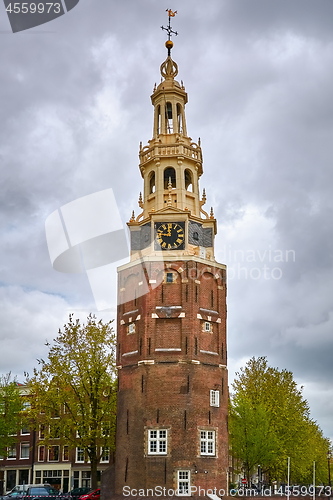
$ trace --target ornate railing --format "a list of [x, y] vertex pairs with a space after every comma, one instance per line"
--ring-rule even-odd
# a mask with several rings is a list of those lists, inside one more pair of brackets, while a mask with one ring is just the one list
[[140, 165], [144, 164], [149, 161], [155, 157], [168, 156], [183, 156], [201, 162], [202, 160], [201, 147], [195, 143], [191, 143], [190, 145], [179, 144], [163, 145], [146, 146], [141, 149], [139, 154], [140, 160]]

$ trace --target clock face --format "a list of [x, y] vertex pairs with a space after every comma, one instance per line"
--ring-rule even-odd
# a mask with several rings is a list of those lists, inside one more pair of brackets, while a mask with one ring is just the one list
[[169, 222], [155, 224], [156, 243], [156, 249], [169, 250], [180, 249], [184, 249], [184, 223], [180, 222], [181, 223]]

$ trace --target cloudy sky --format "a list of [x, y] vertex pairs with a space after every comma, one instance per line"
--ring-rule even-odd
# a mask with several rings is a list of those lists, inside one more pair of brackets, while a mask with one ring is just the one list
[[[331, 0], [212, 0], [174, 0], [172, 6], [157, 0], [81, 0], [73, 10], [48, 24], [12, 35], [4, 7], [0, 7], [0, 116], [1, 229], [0, 286], [0, 373], [11, 371], [24, 381], [23, 371], [31, 372], [37, 358], [46, 354], [45, 340], [53, 338], [72, 310], [82, 317], [96, 307], [86, 274], [57, 273], [51, 266], [45, 235], [45, 219], [55, 210], [76, 199], [109, 187], [114, 191], [123, 222], [128, 221], [133, 207], [138, 213], [137, 198], [142, 185], [138, 167], [139, 142], [146, 144], [152, 133], [152, 107], [149, 99], [155, 82], [160, 82], [159, 66], [166, 56], [165, 35], [159, 27], [167, 24], [166, 7], [179, 11], [172, 24], [178, 32], [173, 53], [190, 99], [186, 109], [188, 133], [195, 141], [201, 136], [205, 169], [200, 184], [206, 189], [208, 206], [213, 206], [218, 222], [216, 259], [229, 265], [228, 310], [228, 345], [230, 377], [252, 356], [266, 355], [270, 365], [291, 370], [309, 402], [312, 414], [328, 437], [333, 438], [333, 258], [332, 220], [333, 216], [333, 98], [333, 4]], [[115, 317], [115, 303], [109, 313], [97, 313], [104, 318]]]

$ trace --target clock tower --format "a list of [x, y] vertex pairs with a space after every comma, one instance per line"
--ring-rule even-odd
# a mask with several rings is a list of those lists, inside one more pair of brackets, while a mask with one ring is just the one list
[[116, 493], [130, 496], [143, 489], [145, 494], [156, 495], [165, 488], [166, 495], [172, 490], [182, 496], [204, 494], [204, 490], [227, 490], [228, 474], [228, 394], [226, 350], [226, 266], [216, 262], [214, 255], [214, 239], [217, 227], [212, 208], [208, 214], [203, 208], [206, 200], [205, 191], [200, 197], [199, 180], [203, 172], [203, 162], [200, 138], [196, 144], [188, 135], [185, 114], [187, 95], [183, 82], [177, 82], [178, 67], [171, 57], [172, 42], [170, 38], [166, 43], [168, 54], [160, 69], [162, 77], [160, 85], [154, 87], [151, 99], [154, 109], [153, 134], [146, 147], [140, 144], [139, 167], [143, 182], [143, 192], [139, 198], [140, 213], [136, 217], [134, 211], [128, 224], [131, 238], [131, 261], [118, 269], [118, 299], [117, 342], [118, 392], [116, 455]]

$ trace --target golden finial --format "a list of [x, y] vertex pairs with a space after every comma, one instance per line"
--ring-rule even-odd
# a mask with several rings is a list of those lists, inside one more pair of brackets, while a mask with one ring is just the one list
[[153, 90], [153, 94], [156, 90], [156, 82], [155, 82]]
[[142, 195], [141, 191], [139, 195], [139, 199], [138, 203], [140, 208], [143, 208], [143, 204]]
[[206, 196], [205, 187], [203, 190], [202, 203], [203, 206], [206, 202]]
[[135, 214], [134, 209], [132, 212], [132, 216], [130, 220], [130, 222], [135, 222]]
[[172, 184], [171, 177], [169, 177], [168, 186], [168, 193], [169, 191], [168, 199], [168, 203], [167, 203], [169, 206], [172, 205], [171, 191], [172, 191]]
[[211, 207], [210, 215], [210, 219], [214, 219], [213, 207]]

